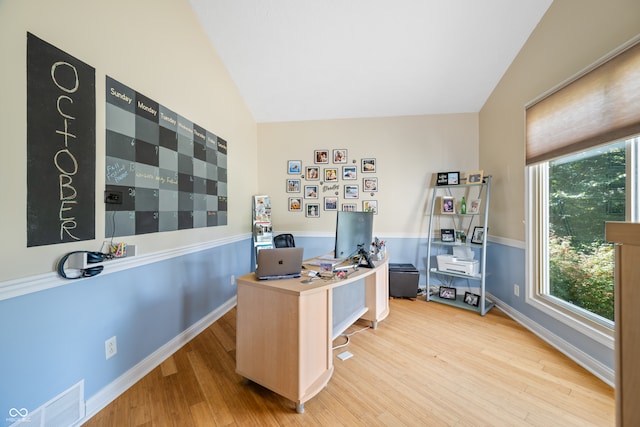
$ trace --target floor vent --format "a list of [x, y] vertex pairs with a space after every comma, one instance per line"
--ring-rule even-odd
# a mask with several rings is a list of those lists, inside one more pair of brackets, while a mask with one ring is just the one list
[[32, 427], [36, 426], [47, 427], [67, 427], [72, 426], [79, 422], [85, 415], [84, 392], [84, 381], [81, 381], [60, 394], [34, 411], [27, 414], [12, 425], [10, 427], [27, 426]]

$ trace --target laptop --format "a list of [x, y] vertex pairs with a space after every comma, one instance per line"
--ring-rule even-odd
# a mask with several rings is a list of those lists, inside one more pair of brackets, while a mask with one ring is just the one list
[[257, 260], [257, 267], [255, 273], [257, 278], [261, 280], [268, 280], [294, 278], [300, 277], [301, 273], [303, 256], [303, 247], [284, 247], [282, 248], [262, 249], [258, 251]]

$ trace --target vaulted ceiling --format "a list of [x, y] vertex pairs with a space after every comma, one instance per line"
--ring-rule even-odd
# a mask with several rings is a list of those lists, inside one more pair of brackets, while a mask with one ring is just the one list
[[478, 112], [550, 5], [552, 0], [190, 0], [191, 5], [257, 122], [263, 122]]

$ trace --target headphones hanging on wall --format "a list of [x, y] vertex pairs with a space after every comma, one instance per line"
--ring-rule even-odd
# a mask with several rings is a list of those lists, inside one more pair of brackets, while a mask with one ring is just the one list
[[64, 265], [70, 256], [76, 254], [86, 254], [86, 260], [87, 264], [93, 264], [102, 262], [109, 257], [105, 254], [100, 252], [84, 251], [74, 251], [63, 256], [58, 263], [57, 268], [58, 274], [63, 278], [70, 280], [96, 276], [103, 271], [104, 266], [102, 265], [80, 269], [80, 275], [75, 277], [68, 277], [64, 270]]

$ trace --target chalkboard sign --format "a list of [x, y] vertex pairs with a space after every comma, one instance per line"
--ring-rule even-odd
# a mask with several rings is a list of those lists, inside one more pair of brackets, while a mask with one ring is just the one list
[[96, 166], [95, 69], [28, 32], [27, 35], [27, 247], [95, 239], [95, 172]]
[[227, 225], [228, 214], [227, 189], [227, 167], [228, 146], [227, 141], [163, 105], [106, 75], [106, 186], [105, 190], [106, 198], [105, 235], [115, 237], [206, 227]]

